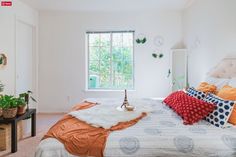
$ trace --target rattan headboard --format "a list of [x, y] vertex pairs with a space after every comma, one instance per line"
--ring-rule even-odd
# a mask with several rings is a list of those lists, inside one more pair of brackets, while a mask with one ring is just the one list
[[236, 77], [236, 57], [232, 58], [226, 58], [224, 59], [215, 67], [208, 73], [208, 76], [210, 76], [218, 78], [230, 78], [228, 79], [235, 77]]

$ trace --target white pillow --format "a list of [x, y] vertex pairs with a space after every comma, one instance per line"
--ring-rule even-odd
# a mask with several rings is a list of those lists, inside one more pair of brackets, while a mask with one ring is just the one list
[[215, 85], [217, 88], [218, 89], [220, 89], [224, 86], [229, 84], [230, 79], [224, 78], [217, 78], [208, 76], [208, 77], [205, 78], [205, 82], [207, 82], [207, 83]]
[[230, 78], [229, 85], [230, 86], [236, 88], [236, 78], [232, 78], [231, 80]]

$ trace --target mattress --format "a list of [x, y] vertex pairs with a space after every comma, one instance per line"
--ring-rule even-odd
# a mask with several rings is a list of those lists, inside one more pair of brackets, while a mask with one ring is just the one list
[[[152, 105], [154, 111], [141, 120], [135, 125], [124, 130], [112, 132], [109, 136], [106, 145], [104, 156], [109, 157], [201, 157], [205, 156], [212, 157], [236, 157], [236, 128], [232, 127], [223, 129], [214, 126], [203, 120], [196, 124], [192, 125], [183, 125], [181, 118], [168, 107], [157, 100], [149, 99], [143, 99], [141, 100], [134, 100], [129, 103], [135, 104], [135, 101], [139, 101], [139, 103]], [[62, 143], [57, 140], [52, 138], [48, 138], [40, 142], [35, 154], [36, 157], [75, 157], [66, 151]], [[90, 101], [94, 101], [103, 104], [107, 104], [116, 106], [117, 104], [121, 104], [122, 100], [106, 99], [90, 99]]]

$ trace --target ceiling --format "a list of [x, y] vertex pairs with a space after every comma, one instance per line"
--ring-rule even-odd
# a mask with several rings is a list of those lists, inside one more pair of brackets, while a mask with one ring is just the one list
[[162, 10], [168, 9], [169, 10], [181, 10], [189, 6], [193, 1], [194, 0], [20, 0], [24, 2], [39, 10], [50, 10], [71, 11], [113, 11], [134, 10], [153, 10], [157, 9]]

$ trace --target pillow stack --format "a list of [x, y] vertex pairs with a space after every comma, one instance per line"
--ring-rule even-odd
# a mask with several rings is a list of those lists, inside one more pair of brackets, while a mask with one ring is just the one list
[[182, 91], [175, 92], [168, 96], [164, 101], [164, 103], [174, 110], [177, 114], [181, 116], [184, 124], [192, 124], [204, 119], [213, 125], [217, 127], [221, 127], [222, 128], [226, 127], [228, 122], [232, 124], [236, 125], [236, 107], [235, 103], [236, 99], [236, 88], [227, 85], [222, 87], [218, 92], [216, 86], [206, 83], [208, 82], [204, 82], [199, 85], [200, 86], [196, 89], [192, 87], [188, 89], [186, 93]]

